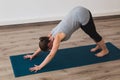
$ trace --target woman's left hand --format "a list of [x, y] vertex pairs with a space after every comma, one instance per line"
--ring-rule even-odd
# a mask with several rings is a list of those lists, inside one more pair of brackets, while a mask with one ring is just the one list
[[34, 67], [28, 69], [32, 72], [38, 72], [36, 71], [41, 70], [41, 67], [37, 65], [34, 65]]

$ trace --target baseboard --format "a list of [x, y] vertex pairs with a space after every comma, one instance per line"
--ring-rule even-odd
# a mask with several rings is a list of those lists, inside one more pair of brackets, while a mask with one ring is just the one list
[[[57, 24], [62, 20], [52, 20], [54, 21], [50, 21], [38, 22], [33, 22], [29, 23], [17, 24], [6, 25], [0, 26], [0, 28], [13, 27], [19, 27], [17, 26], [22, 27], [30, 26], [28, 27], [33, 26], [41, 26], [46, 25]], [[93, 16], [94, 20], [98, 20], [109, 19], [120, 18], [120, 15], [110, 15], [108, 16], [104, 16], [94, 17]]]
[[96, 20], [100, 20], [107, 19], [120, 18], [120, 15], [108, 15], [110, 16], [105, 16], [93, 17], [95, 21]]

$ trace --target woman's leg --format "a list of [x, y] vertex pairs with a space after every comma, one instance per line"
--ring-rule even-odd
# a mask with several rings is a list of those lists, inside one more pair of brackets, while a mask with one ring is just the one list
[[101, 36], [100, 36], [96, 30], [95, 25], [93, 21], [93, 19], [91, 14], [89, 11], [90, 15], [90, 18], [87, 24], [85, 25], [81, 25], [82, 30], [86, 33], [96, 42], [97, 46], [94, 48], [90, 50], [93, 52], [94, 52], [99, 49], [101, 49], [101, 51], [95, 55], [98, 57], [102, 57], [106, 55], [106, 53], [107, 55], [109, 51], [108, 50], [104, 41]]
[[101, 49], [99, 45], [95, 45], [97, 46], [93, 48], [89, 51], [93, 52], [98, 51], [96, 50]]
[[97, 42], [97, 46], [98, 44], [102, 50], [100, 51], [102, 52], [97, 53], [96, 56], [101, 57], [102, 57], [108, 54], [109, 52], [103, 39], [101, 41]]

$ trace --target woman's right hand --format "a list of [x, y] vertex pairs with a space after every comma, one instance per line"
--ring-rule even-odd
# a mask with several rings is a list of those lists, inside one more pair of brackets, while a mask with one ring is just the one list
[[25, 54], [24, 59], [28, 59], [32, 60], [33, 59], [33, 55], [26, 55]]

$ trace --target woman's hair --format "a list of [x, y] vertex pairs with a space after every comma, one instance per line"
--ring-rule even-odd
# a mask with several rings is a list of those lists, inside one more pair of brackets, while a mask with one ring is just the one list
[[50, 43], [49, 37], [44, 36], [39, 38], [40, 42], [39, 40], [39, 46], [42, 51], [48, 51], [49, 47], [48, 46], [49, 41]]

